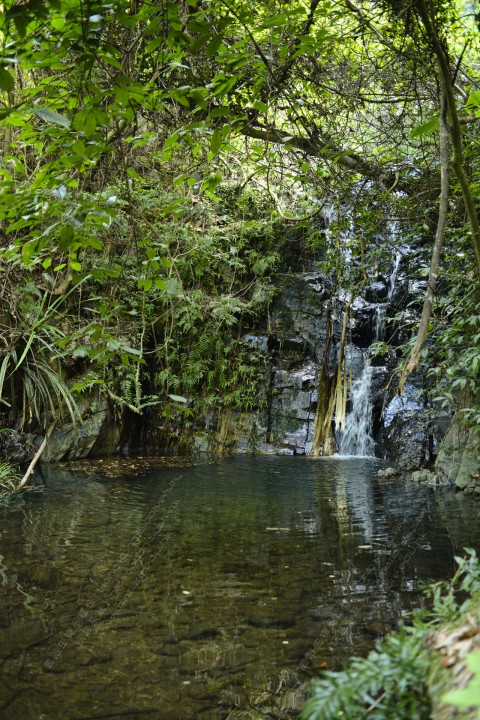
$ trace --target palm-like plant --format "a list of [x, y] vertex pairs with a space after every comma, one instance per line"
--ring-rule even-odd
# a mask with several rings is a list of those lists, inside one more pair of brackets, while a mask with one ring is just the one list
[[36, 425], [43, 429], [57, 417], [63, 417], [66, 411], [74, 425], [81, 420], [79, 408], [62, 374], [60, 342], [66, 338], [65, 332], [58, 327], [64, 316], [60, 311], [68, 296], [78, 287], [79, 283], [67, 293], [51, 302], [50, 293], [46, 292], [39, 298], [29, 294], [19, 306], [19, 322], [15, 330], [14, 341], [4, 354], [0, 364], [0, 402], [11, 409], [10, 415], [20, 420], [21, 427]]

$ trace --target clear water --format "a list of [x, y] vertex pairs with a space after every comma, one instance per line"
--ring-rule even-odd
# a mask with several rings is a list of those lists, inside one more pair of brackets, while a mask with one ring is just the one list
[[107, 477], [90, 465], [90, 478], [60, 470], [51, 471], [44, 492], [30, 496], [22, 505], [0, 509], [0, 716], [2, 720], [116, 718], [172, 720], [259, 717], [298, 717], [306, 683], [323, 668], [340, 668], [352, 654], [366, 653], [376, 640], [410, 610], [422, 604], [421, 584], [453, 575], [455, 554], [465, 545], [480, 548], [478, 505], [460, 495], [436, 493], [418, 486], [374, 477], [380, 463], [372, 459], [275, 457], [271, 458], [235, 458], [186, 466], [164, 467], [135, 476], [139, 465], [125, 460], [118, 477]]

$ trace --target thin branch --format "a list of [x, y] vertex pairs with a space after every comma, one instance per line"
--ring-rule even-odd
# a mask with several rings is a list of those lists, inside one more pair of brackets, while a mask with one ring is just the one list
[[447, 113], [453, 152], [453, 168], [459, 182], [466, 210], [470, 225], [472, 238], [477, 261], [478, 270], [480, 270], [480, 222], [468, 178], [465, 171], [463, 153], [463, 145], [461, 125], [458, 115], [451, 77], [450, 66], [447, 49], [442, 42], [439, 37], [435, 23], [435, 16], [429, 13], [430, 6], [426, 4], [425, 0], [418, 0], [417, 7], [433, 51], [436, 57], [439, 76], [447, 105]]
[[143, 415], [142, 410], [115, 394], [107, 388], [107, 393], [111, 399], [120, 404], [126, 407], [133, 412], [139, 415]]
[[55, 422], [50, 425], [47, 431], [42, 442], [39, 447], [28, 468], [16, 489], [18, 491], [23, 487], [24, 487], [46, 447], [48, 441], [52, 433], [55, 426]]

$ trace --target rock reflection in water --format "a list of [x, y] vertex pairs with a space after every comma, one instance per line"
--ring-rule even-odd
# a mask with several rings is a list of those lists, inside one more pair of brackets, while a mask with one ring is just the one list
[[0, 716], [5, 719], [78, 718], [232, 718], [260, 707], [265, 717], [297, 717], [305, 683], [323, 667], [339, 667], [353, 654], [366, 653], [377, 637], [391, 628], [407, 611], [421, 603], [420, 583], [452, 575], [457, 541], [479, 547], [475, 505], [460, 496], [437, 495], [425, 488], [374, 477], [379, 463], [371, 459], [233, 458], [217, 462], [143, 468], [139, 478], [126, 461], [107, 477], [90, 464], [89, 475], [58, 469], [49, 474], [44, 493], [30, 496], [21, 506], [0, 509], [2, 524], [0, 555]]

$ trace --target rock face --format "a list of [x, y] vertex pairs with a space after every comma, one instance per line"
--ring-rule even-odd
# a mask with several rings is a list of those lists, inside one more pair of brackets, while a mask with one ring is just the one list
[[[42, 457], [42, 462], [57, 462], [85, 458], [91, 456], [103, 456], [116, 454], [120, 450], [121, 425], [116, 421], [111, 408], [105, 397], [96, 394], [95, 398], [85, 397], [80, 408], [84, 420], [75, 424], [67, 423], [55, 428], [48, 442]], [[34, 449], [39, 446], [42, 438], [37, 435], [32, 441], [31, 445]]]
[[462, 421], [462, 413], [457, 413], [454, 418], [441, 446], [435, 465], [435, 471], [441, 481], [451, 484], [467, 493], [480, 495], [480, 455], [479, 450], [480, 440], [478, 430], [474, 427], [467, 427]]
[[[403, 254], [396, 254], [389, 273], [379, 274], [352, 303], [349, 295], [336, 288], [330, 275], [316, 268], [314, 257], [290, 239], [284, 274], [278, 274], [278, 294], [266, 317], [243, 336], [243, 341], [266, 356], [265, 389], [266, 403], [260, 408], [247, 413], [225, 409], [208, 411], [188, 422], [167, 420], [148, 407], [140, 424], [135, 417], [136, 430], [129, 438], [128, 450], [148, 455], [202, 453], [261, 453], [310, 454], [312, 450], [320, 368], [325, 361], [331, 378], [336, 373], [345, 311], [348, 306], [350, 317], [345, 350], [348, 374], [347, 418], [352, 406], [352, 388], [369, 366], [369, 401], [365, 411], [371, 414], [371, 434], [375, 455], [386, 460], [401, 472], [412, 472], [433, 465], [450, 418], [434, 413], [424, 394], [425, 378], [418, 374], [411, 377], [403, 397], [395, 395], [394, 371], [398, 364], [395, 348], [384, 348], [384, 354], [375, 354], [369, 349], [372, 344], [394, 333], [400, 343], [407, 340], [391, 318], [415, 298], [416, 289], [406, 280], [402, 270]], [[84, 422], [76, 427], [68, 423], [55, 430], [42, 459], [53, 462], [118, 453], [123, 442], [121, 418], [115, 417], [105, 398], [98, 396], [84, 399]], [[423, 480], [432, 484], [453, 484], [469, 492], [479, 492], [478, 437], [454, 423], [438, 457], [434, 479]], [[328, 358], [324, 358], [328, 332], [328, 315], [332, 339]], [[42, 438], [31, 438], [29, 454], [33, 454]]]
[[[311, 454], [317, 399], [317, 386], [327, 338], [327, 307], [331, 306], [332, 340], [328, 364], [330, 375], [336, 371], [345, 308], [350, 298], [341, 292], [332, 302], [333, 284], [329, 276], [318, 270], [308, 269], [285, 273], [279, 277], [279, 292], [270, 311], [268, 323], [244, 335], [243, 340], [267, 355], [269, 368], [265, 377], [267, 405], [263, 410], [250, 413], [226, 412], [209, 414], [196, 420], [196, 427], [188, 433], [183, 431], [171, 442], [172, 429], [162, 430], [160, 418], [150, 419], [150, 428], [142, 451], [153, 454], [176, 451], [210, 452]], [[442, 430], [427, 412], [421, 395], [422, 377], [409, 384], [404, 398], [395, 397], [392, 374], [398, 362], [393, 348], [383, 356], [374, 356], [368, 349], [381, 332], [385, 332], [385, 322], [389, 312], [396, 312], [396, 308], [388, 303], [393, 285], [384, 279], [367, 286], [363, 296], [356, 299], [351, 308], [351, 331], [345, 351], [351, 381], [361, 378], [367, 361], [371, 366], [371, 388], [370, 397], [375, 455], [388, 459], [403, 471], [415, 470], [431, 463], [439, 446]], [[350, 396], [347, 401], [347, 413], [351, 404]]]

